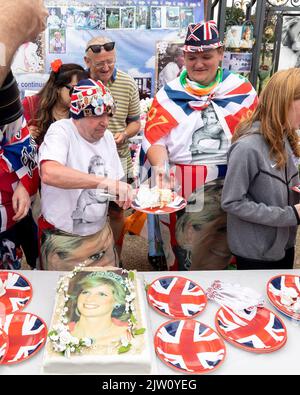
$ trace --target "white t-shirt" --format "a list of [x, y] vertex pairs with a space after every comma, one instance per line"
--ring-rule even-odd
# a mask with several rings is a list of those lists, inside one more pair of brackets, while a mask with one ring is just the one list
[[[39, 151], [39, 163], [44, 160], [53, 160], [58, 162], [67, 167], [72, 168], [87, 173], [93, 173], [99, 175], [104, 175], [111, 179], [121, 179], [124, 175], [112, 133], [107, 130], [102, 138], [97, 143], [90, 143], [80, 135], [72, 119], [65, 119], [53, 123], [48, 130]], [[107, 211], [109, 201], [104, 197], [98, 194], [104, 191], [93, 189], [63, 189], [47, 185], [41, 182], [41, 212], [45, 219], [59, 229], [74, 234], [83, 235], [81, 236], [93, 234], [102, 229], [106, 223]]]
[[154, 145], [162, 145], [166, 147], [169, 157], [171, 163], [184, 164], [204, 165], [213, 164], [227, 164], [227, 152], [229, 148], [231, 139], [231, 134], [225, 132], [214, 107], [211, 103], [207, 108], [201, 111], [193, 111], [184, 123], [183, 121], [166, 136], [157, 141]]

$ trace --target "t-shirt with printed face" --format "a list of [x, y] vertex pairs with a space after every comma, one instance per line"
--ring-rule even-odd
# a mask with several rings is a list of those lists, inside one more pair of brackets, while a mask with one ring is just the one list
[[[53, 123], [48, 130], [39, 151], [39, 163], [44, 160], [51, 160], [56, 161], [67, 167], [72, 168], [87, 173], [99, 175], [118, 180], [122, 178], [124, 174], [118, 154], [112, 133], [106, 130], [103, 137], [98, 141], [94, 143], [90, 143], [80, 135], [72, 119], [65, 119]], [[102, 229], [106, 222], [108, 203], [107, 197], [103, 197], [103, 190], [99, 189], [63, 189], [47, 185], [41, 182], [41, 212], [45, 219], [59, 229], [70, 233], [84, 236], [93, 234]]]
[[230, 143], [231, 137], [230, 133], [226, 133], [221, 123], [214, 107], [211, 103], [209, 106], [201, 111], [193, 111], [186, 121], [181, 123], [170, 132], [167, 136], [160, 139], [154, 144], [167, 146], [168, 153], [171, 163], [183, 164], [204, 165], [212, 164], [219, 165], [227, 163], [227, 153]]

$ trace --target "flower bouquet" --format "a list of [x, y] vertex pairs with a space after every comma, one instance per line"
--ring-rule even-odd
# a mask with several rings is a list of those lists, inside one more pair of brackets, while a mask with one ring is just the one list
[[143, 132], [146, 124], [148, 111], [149, 111], [152, 104], [153, 98], [145, 98], [140, 101], [140, 105], [141, 115], [140, 117], [141, 121], [141, 131]]

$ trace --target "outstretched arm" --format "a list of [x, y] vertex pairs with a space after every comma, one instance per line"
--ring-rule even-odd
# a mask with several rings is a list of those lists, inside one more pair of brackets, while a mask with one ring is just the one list
[[43, 0], [6, 0], [1, 2], [0, 25], [0, 87], [1, 87], [9, 71], [14, 56], [19, 46], [26, 42], [34, 40], [45, 28], [48, 12], [44, 5]]
[[119, 205], [125, 208], [130, 207], [133, 195], [132, 187], [128, 184], [121, 181], [108, 178], [104, 176], [97, 176], [93, 174], [88, 174], [75, 169], [69, 168], [56, 161], [50, 160], [43, 160], [40, 165], [40, 171], [41, 179], [44, 184], [50, 185], [58, 188], [69, 189], [95, 189], [99, 188], [103, 189], [107, 189], [108, 193], [118, 196]]

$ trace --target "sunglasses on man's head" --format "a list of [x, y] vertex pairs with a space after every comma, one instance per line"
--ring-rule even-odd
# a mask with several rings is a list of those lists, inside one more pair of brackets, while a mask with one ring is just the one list
[[99, 44], [91, 45], [87, 47], [86, 52], [90, 49], [91, 49], [93, 53], [100, 53], [103, 47], [105, 51], [112, 51], [114, 49], [115, 43], [116, 42], [110, 42], [101, 45]]

